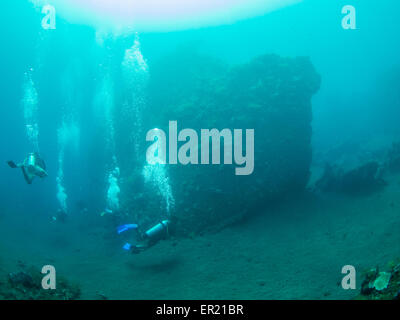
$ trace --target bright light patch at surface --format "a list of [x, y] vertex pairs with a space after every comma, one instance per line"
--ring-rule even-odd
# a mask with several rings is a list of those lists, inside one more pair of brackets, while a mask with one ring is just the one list
[[238, 20], [264, 14], [270, 11], [303, 1], [301, 0], [30, 0], [37, 5], [52, 4], [56, 9], [58, 14], [72, 23], [81, 23], [93, 25], [99, 28], [109, 28], [122, 31], [128, 30], [137, 31], [167, 31], [193, 28], [232, 23]]

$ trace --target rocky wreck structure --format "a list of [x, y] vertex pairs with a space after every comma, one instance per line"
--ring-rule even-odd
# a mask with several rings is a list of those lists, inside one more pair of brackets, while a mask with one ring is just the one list
[[378, 267], [368, 270], [365, 274], [363, 282], [362, 282], [360, 295], [354, 298], [360, 300], [400, 300], [400, 259], [396, 259], [388, 263], [387, 271], [380, 271]]
[[[187, 235], [224, 226], [256, 212], [266, 211], [270, 203], [292, 194], [299, 193], [305, 189], [309, 177], [311, 160], [312, 111], [311, 98], [319, 89], [320, 79], [309, 59], [305, 57], [285, 58], [275, 55], [267, 55], [261, 56], [244, 65], [230, 67], [212, 58], [191, 52], [172, 54], [150, 66], [151, 73], [148, 91], [149, 100], [143, 118], [143, 127], [146, 131], [156, 127], [168, 132], [169, 121], [178, 121], [179, 130], [190, 127], [198, 132], [202, 129], [255, 129], [254, 171], [251, 175], [239, 176], [234, 174], [234, 165], [165, 165], [174, 199], [174, 205], [171, 209], [171, 214], [177, 235]], [[125, 184], [121, 189], [131, 196], [123, 196], [125, 206], [134, 215], [133, 219], [149, 226], [160, 219], [160, 210], [164, 207], [161, 195], [154, 195], [154, 189], [144, 183], [140, 177], [140, 172], [136, 171], [133, 175], [124, 178]], [[221, 144], [221, 163], [223, 158], [223, 148]]]
[[81, 291], [78, 285], [70, 282], [64, 277], [57, 277], [57, 290], [44, 290], [42, 287], [42, 283], [43, 275], [37, 267], [33, 266], [27, 266], [23, 264], [19, 266], [18, 271], [9, 273], [5, 276], [1, 275], [0, 280], [0, 300], [75, 300], [79, 299], [81, 295]]

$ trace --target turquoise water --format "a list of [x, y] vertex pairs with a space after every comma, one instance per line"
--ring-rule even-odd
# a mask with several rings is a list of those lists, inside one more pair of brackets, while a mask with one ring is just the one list
[[[218, 11], [211, 5], [200, 12], [184, 13], [185, 18], [165, 15], [165, 24], [144, 17], [136, 28], [111, 28], [119, 18], [99, 19], [95, 10], [81, 16], [79, 7], [71, 8], [62, 1], [53, 2], [56, 12], [56, 29], [43, 28], [43, 3], [10, 0], [1, 11], [2, 32], [0, 110], [1, 182], [0, 189], [0, 299], [47, 299], [34, 276], [27, 296], [17, 291], [25, 282], [10, 277], [10, 273], [36, 274], [44, 265], [53, 265], [60, 276], [79, 288], [80, 293], [68, 298], [97, 299], [347, 299], [359, 295], [364, 271], [380, 265], [382, 269], [400, 256], [398, 200], [400, 164], [399, 93], [400, 71], [397, 11], [400, 5], [393, 1], [328, 1], [304, 0], [286, 4], [275, 10], [262, 6]], [[32, 184], [27, 184], [20, 169], [11, 169], [6, 162], [22, 163], [30, 152], [37, 152], [46, 164], [47, 178], [35, 177]], [[344, 265], [353, 265], [357, 271], [356, 290], [345, 290], [339, 285]], [[344, 29], [342, 7], [352, 5], [356, 11], [355, 29]], [[163, 221], [168, 221], [160, 238], [148, 243], [145, 232]], [[202, 131], [215, 129], [226, 132], [219, 142], [203, 136]], [[125, 244], [134, 245], [150, 245], [139, 254], [123, 249]], [[117, 228], [124, 224], [138, 225], [118, 234]]]

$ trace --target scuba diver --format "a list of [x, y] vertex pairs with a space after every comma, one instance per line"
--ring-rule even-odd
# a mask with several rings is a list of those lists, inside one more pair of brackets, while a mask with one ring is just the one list
[[[138, 254], [149, 248], [153, 246], [161, 240], [165, 239], [169, 234], [169, 230], [170, 220], [164, 220], [154, 226], [141, 234], [139, 232], [139, 237], [138, 242], [134, 245], [127, 243], [123, 246], [123, 249], [129, 251], [134, 254]], [[126, 224], [118, 227], [117, 232], [120, 234], [130, 229], [138, 229], [138, 224]]]
[[41, 158], [37, 152], [33, 152], [28, 154], [27, 158], [21, 164], [16, 164], [12, 161], [7, 161], [8, 165], [12, 168], [21, 168], [23, 174], [25, 179], [28, 184], [32, 184], [33, 178], [38, 177], [43, 178], [47, 176], [45, 161]]
[[63, 209], [58, 209], [56, 213], [57, 214], [52, 217], [53, 222], [54, 221], [58, 221], [64, 223], [66, 222], [68, 215]]

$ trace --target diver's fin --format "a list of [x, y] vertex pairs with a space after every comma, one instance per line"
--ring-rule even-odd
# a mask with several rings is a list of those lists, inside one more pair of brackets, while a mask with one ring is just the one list
[[28, 184], [32, 184], [33, 178], [34, 177], [30, 177], [26, 171], [24, 167], [21, 168], [25, 179]]
[[12, 168], [17, 168], [18, 166], [12, 161], [8, 161], [7, 164]]

